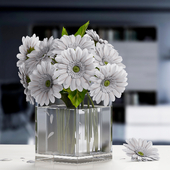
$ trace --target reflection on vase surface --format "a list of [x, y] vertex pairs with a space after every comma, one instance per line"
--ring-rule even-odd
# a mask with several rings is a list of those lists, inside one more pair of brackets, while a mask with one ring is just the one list
[[65, 106], [60, 105], [60, 106], [53, 105], [53, 106], [40, 107], [36, 107], [35, 125], [36, 129], [36, 135], [35, 139], [36, 145], [36, 160], [63, 162], [74, 163], [80, 163], [96, 161], [110, 159], [112, 158], [111, 148], [112, 144], [112, 126], [111, 111], [111, 107], [97, 106], [96, 108], [74, 109], [66, 109]]

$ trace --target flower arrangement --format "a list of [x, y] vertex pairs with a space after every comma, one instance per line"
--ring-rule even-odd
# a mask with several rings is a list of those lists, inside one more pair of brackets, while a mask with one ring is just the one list
[[19, 48], [20, 53], [16, 55], [19, 60], [16, 65], [19, 67], [19, 76], [25, 89], [24, 92], [26, 95], [26, 100], [33, 104], [34, 104], [34, 98], [36, 102], [42, 106], [44, 105], [48, 105], [55, 102], [55, 98], [61, 98], [65, 103], [67, 107], [72, 107], [77, 108], [83, 101], [87, 93], [92, 106], [94, 108], [93, 100], [97, 103], [104, 101], [104, 105], [107, 106], [110, 101], [115, 101], [115, 97], [120, 98], [122, 93], [123, 93], [127, 84], [127, 74], [124, 68], [126, 67], [122, 63], [122, 58], [114, 48], [114, 47], [105, 40], [102, 40], [96, 32], [92, 30], [87, 30], [89, 23], [88, 21], [87, 23], [80, 27], [74, 35], [69, 35], [63, 26], [62, 35], [61, 39], [50, 37], [49, 39], [45, 38], [42, 42], [35, 34], [31, 37], [27, 36], [22, 38], [22, 44]]

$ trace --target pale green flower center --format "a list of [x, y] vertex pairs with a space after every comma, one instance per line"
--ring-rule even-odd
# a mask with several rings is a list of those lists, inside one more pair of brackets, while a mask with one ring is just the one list
[[30, 76], [26, 76], [26, 82], [29, 83], [31, 81], [29, 77]]
[[50, 87], [51, 83], [50, 80], [47, 80], [45, 83], [46, 87]]
[[108, 63], [107, 61], [104, 62], [106, 66]]
[[31, 48], [27, 49], [27, 54], [31, 53], [34, 49], [34, 47], [29, 47]]
[[108, 80], [107, 79], [104, 83], [104, 87], [105, 85], [106, 87], [110, 85], [110, 81]]
[[77, 73], [81, 70], [80, 69], [78, 66], [74, 66], [73, 69], [74, 72]]
[[[34, 49], [35, 51], [34, 47], [29, 47], [31, 48], [27, 49], [27, 54], [30, 54]], [[28, 55], [27, 57], [26, 55], [26, 60], [29, 59]]]
[[144, 153], [139, 151], [138, 153], [139, 154], [137, 155], [144, 156]]

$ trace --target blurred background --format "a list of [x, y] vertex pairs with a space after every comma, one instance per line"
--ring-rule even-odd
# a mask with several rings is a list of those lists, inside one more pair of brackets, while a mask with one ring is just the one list
[[109, 41], [115, 48], [123, 58], [123, 62], [126, 66], [126, 70], [128, 73], [128, 85], [125, 92], [120, 99], [117, 99], [113, 104], [113, 144], [122, 144], [128, 138], [134, 137], [152, 140], [154, 144], [170, 144], [170, 49], [170, 0], [161, 1], [155, 0], [95, 0], [71, 0], [56, 0], [33, 0], [26, 1], [14, 0], [1, 0], [0, 3], [0, 144], [34, 144], [34, 107], [26, 102], [23, 88], [18, 77], [18, 69], [16, 65], [17, 60], [16, 55], [19, 51], [18, 49], [21, 44], [22, 36], [31, 35], [34, 33], [42, 39], [46, 37], [54, 36], [54, 38], [60, 37], [63, 25], [67, 30], [69, 34], [74, 34], [80, 26], [90, 20], [89, 29], [95, 29], [100, 37]]

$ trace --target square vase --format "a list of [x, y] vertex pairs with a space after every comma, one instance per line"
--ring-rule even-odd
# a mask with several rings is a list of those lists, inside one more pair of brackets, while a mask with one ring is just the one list
[[35, 150], [36, 154], [35, 159], [37, 161], [50, 161], [55, 162], [76, 163], [85, 163], [105, 160], [112, 159], [112, 115], [111, 110], [113, 109], [109, 106], [97, 106], [94, 108], [72, 109], [68, 109], [63, 105], [53, 105], [51, 106], [44, 106], [42, 107], [36, 106], [35, 117], [35, 129], [36, 133], [35, 138]]

